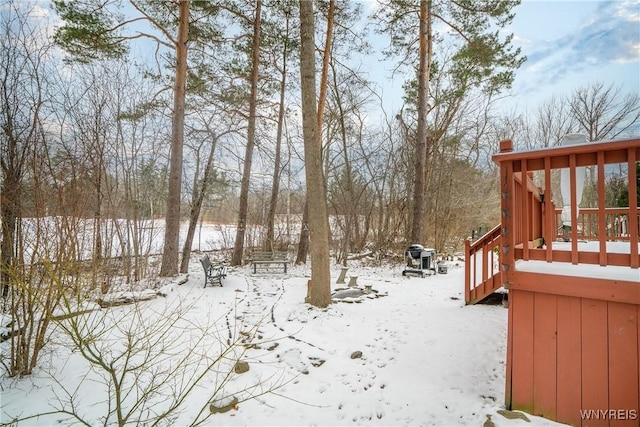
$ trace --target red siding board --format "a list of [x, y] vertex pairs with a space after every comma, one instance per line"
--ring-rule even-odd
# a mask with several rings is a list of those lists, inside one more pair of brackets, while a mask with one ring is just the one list
[[547, 294], [534, 294], [534, 414], [551, 419], [556, 419], [556, 374], [557, 364], [556, 355], [557, 317], [556, 296]]
[[512, 404], [512, 382], [513, 374], [512, 376], [513, 346], [513, 313], [514, 311], [512, 307], [513, 302], [512, 297], [510, 297], [508, 313], [507, 345], [506, 364], [506, 372], [505, 395], [505, 407], [508, 409], [513, 409]]
[[[635, 305], [610, 302], [608, 307], [609, 347], [609, 410], [616, 411], [610, 422], [611, 427], [638, 427], [639, 421], [629, 411], [638, 409], [638, 328], [637, 309]], [[609, 413], [613, 415], [614, 411]]]
[[513, 311], [513, 328], [512, 341], [513, 345], [512, 366], [512, 373], [513, 377], [512, 386], [512, 407], [529, 413], [533, 413], [533, 357], [534, 351], [533, 347], [534, 341], [533, 327], [534, 305], [534, 293], [523, 291], [510, 292], [510, 307]]
[[511, 308], [512, 300], [509, 304], [509, 311], [507, 314], [507, 357], [506, 355], [507, 371], [505, 376], [504, 399], [504, 404], [507, 409], [513, 409], [512, 402], [512, 396], [511, 392], [512, 388], [513, 366], [512, 364], [513, 356], [513, 309]]
[[[608, 351], [607, 302], [590, 299], [582, 299], [582, 314], [581, 318], [582, 334], [581, 344], [582, 362], [582, 409], [588, 411], [594, 410], [599, 411], [609, 409], [608, 383]], [[599, 419], [583, 420], [583, 426], [587, 427], [609, 426], [608, 420], [604, 417], [599, 417]]]
[[557, 301], [557, 327], [558, 331], [557, 342], [557, 421], [576, 426], [581, 424], [580, 412], [581, 406], [581, 314], [581, 299], [576, 297], [558, 296]]

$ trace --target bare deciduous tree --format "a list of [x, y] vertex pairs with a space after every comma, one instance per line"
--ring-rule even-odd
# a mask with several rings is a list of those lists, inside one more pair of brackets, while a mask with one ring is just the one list
[[288, 72], [288, 65], [294, 43], [290, 35], [291, 30], [290, 25], [291, 5], [284, 4], [285, 10], [281, 11], [284, 15], [285, 25], [284, 34], [277, 37], [280, 46], [282, 50], [281, 63], [277, 68], [280, 75], [280, 95], [278, 105], [278, 110], [276, 136], [276, 144], [274, 156], [274, 162], [272, 186], [267, 219], [267, 232], [265, 244], [265, 249], [271, 251], [276, 250], [275, 227], [275, 219], [278, 203], [278, 197], [280, 188], [281, 170], [281, 161], [282, 143], [285, 130], [285, 116], [286, 104], [285, 106]]
[[[211, 121], [203, 120], [204, 130], [203, 132], [205, 140], [201, 142], [199, 146], [194, 149], [195, 165], [195, 169], [193, 173], [193, 186], [189, 217], [189, 223], [182, 251], [182, 257], [180, 268], [180, 273], [187, 273], [189, 264], [191, 250], [196, 228], [206, 196], [212, 192], [216, 175], [214, 168], [214, 156], [219, 139], [230, 133], [235, 132], [232, 128], [218, 133], [211, 126]], [[208, 147], [208, 152], [205, 151], [206, 161], [201, 166], [202, 150]]]
[[612, 85], [605, 87], [603, 83], [595, 83], [589, 86], [576, 89], [568, 101], [571, 113], [578, 123], [576, 131], [587, 135], [589, 141], [598, 141], [616, 138], [624, 134], [640, 121], [640, 95], [633, 93], [623, 94], [622, 89]]
[[0, 289], [3, 296], [7, 297], [12, 277], [18, 261], [16, 244], [17, 230], [22, 216], [23, 182], [28, 159], [41, 135], [41, 109], [43, 104], [44, 62], [51, 48], [43, 27], [38, 25], [31, 15], [35, 6], [31, 4], [14, 1], [9, 1], [4, 7], [0, 19], [0, 32], [2, 36], [2, 48], [0, 52], [1, 79], [0, 96], [0, 133], [0, 171], [2, 175], [2, 182], [0, 186], [0, 207], [2, 235], [0, 239]]
[[159, 309], [140, 302], [128, 305], [124, 311], [118, 308], [81, 310], [83, 299], [72, 296], [64, 296], [61, 313], [54, 319], [70, 345], [69, 351], [77, 352], [87, 363], [87, 371], [74, 386], [55, 380], [57, 367], [50, 367], [55, 384], [52, 388], [55, 396], [51, 403], [53, 410], [42, 413], [15, 416], [14, 422], [25, 422], [34, 418], [65, 417], [65, 422], [78, 423], [85, 425], [168, 425], [175, 424], [189, 397], [203, 391], [202, 384], [207, 383], [205, 395], [196, 399], [203, 403], [189, 414], [190, 420], [183, 418], [181, 422], [187, 421], [192, 425], [201, 425], [216, 412], [210, 407], [231, 396], [236, 404], [270, 393], [287, 383], [278, 372], [254, 384], [249, 384], [227, 396], [231, 387], [227, 387], [236, 375], [234, 367], [247, 351], [247, 342], [255, 340], [260, 325], [243, 325], [243, 330], [220, 328], [225, 318], [200, 318], [195, 322], [188, 316], [194, 307], [179, 300], [169, 302]]

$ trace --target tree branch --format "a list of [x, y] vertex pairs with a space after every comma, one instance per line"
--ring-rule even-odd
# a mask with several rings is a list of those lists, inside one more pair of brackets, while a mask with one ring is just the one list
[[174, 46], [177, 44], [177, 40], [159, 23], [152, 17], [148, 14], [137, 4], [136, 0], [130, 0], [131, 5], [140, 13], [160, 31], [169, 39]]

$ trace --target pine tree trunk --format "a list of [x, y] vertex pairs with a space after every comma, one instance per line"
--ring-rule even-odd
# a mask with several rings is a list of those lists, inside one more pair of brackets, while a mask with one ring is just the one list
[[187, 47], [189, 27], [189, 0], [181, 0], [179, 7], [179, 22], [178, 37], [176, 45], [176, 68], [174, 94], [174, 107], [172, 117], [172, 134], [168, 196], [167, 201], [165, 233], [162, 261], [160, 272], [161, 277], [178, 275], [180, 215], [183, 146], [184, 138], [184, 122], [187, 68]]
[[311, 279], [308, 291], [307, 302], [318, 307], [325, 307], [331, 303], [329, 260], [329, 236], [328, 213], [326, 199], [326, 187], [323, 174], [321, 142], [318, 132], [317, 109], [316, 105], [315, 54], [313, 3], [305, 0], [300, 0], [300, 30], [301, 34], [300, 59], [302, 106], [303, 130], [307, 195], [314, 195], [308, 199], [311, 249]]
[[427, 147], [427, 104], [429, 89], [429, 78], [431, 58], [431, 19], [430, 12], [431, 0], [420, 0], [419, 49], [418, 90], [418, 118], [414, 170], [413, 202], [411, 231], [409, 243], [420, 243], [423, 238], [423, 224], [425, 209], [425, 204]]
[[242, 264], [242, 258], [244, 250], [244, 243], [246, 231], [248, 211], [248, 199], [252, 159], [255, 143], [256, 118], [257, 96], [257, 87], [259, 75], [260, 24], [260, 19], [262, 0], [257, 0], [255, 13], [252, 52], [252, 65], [251, 84], [249, 104], [249, 114], [247, 136], [247, 146], [246, 146], [240, 196], [239, 201], [239, 208], [238, 221], [234, 248], [230, 265], [237, 266]]

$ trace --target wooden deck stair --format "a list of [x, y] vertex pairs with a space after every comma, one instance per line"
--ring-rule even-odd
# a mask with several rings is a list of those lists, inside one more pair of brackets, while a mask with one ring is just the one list
[[[503, 286], [502, 268], [500, 264], [500, 255], [502, 251], [502, 234], [506, 231], [502, 224], [499, 224], [475, 242], [466, 241], [465, 248], [465, 300], [467, 304], [476, 304]], [[544, 201], [543, 190], [533, 183], [533, 173], [526, 173], [523, 181], [521, 172], [513, 172], [514, 201], [517, 206], [526, 206], [526, 208], [515, 210], [513, 215], [516, 224], [523, 224], [513, 230], [515, 241], [522, 246], [529, 248], [538, 248], [542, 246], [543, 240], [543, 222], [545, 205]], [[527, 245], [522, 245], [523, 241], [527, 241]]]
[[469, 239], [465, 243], [465, 300], [467, 304], [474, 304], [481, 301], [502, 287], [501, 275], [498, 262], [501, 243], [501, 225], [499, 224], [492, 229], [473, 243]]

